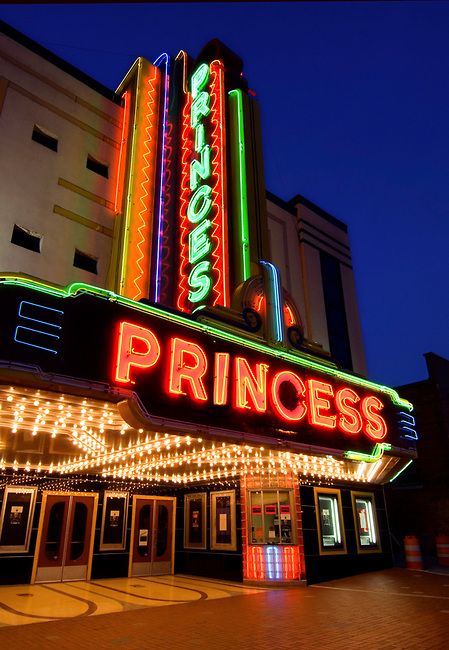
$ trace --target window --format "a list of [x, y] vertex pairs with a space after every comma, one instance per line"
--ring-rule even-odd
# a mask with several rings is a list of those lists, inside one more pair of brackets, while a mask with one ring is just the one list
[[353, 368], [350, 342], [347, 321], [345, 305], [345, 300], [339, 260], [323, 251], [320, 251], [320, 260], [323, 290], [330, 351], [332, 356], [345, 368], [351, 370]]
[[11, 241], [14, 244], [35, 252], [40, 253], [41, 251], [41, 244], [42, 236], [39, 234], [22, 227], [15, 224], [13, 230]]
[[57, 152], [58, 148], [58, 139], [53, 135], [41, 127], [35, 124], [33, 128], [32, 136], [32, 140], [56, 152]]
[[291, 490], [262, 490], [260, 491], [250, 491], [248, 500], [250, 516], [248, 517], [249, 523], [249, 540], [250, 544], [294, 544], [294, 538], [292, 496]]
[[88, 254], [75, 249], [74, 259], [73, 264], [76, 267], [94, 274], [98, 273], [97, 269], [98, 259]]
[[375, 507], [374, 494], [368, 493], [351, 492], [357, 544], [358, 552], [360, 553], [377, 552], [381, 551]]
[[346, 553], [346, 545], [343, 527], [343, 521], [340, 491], [326, 488], [314, 488], [314, 494], [319, 538], [320, 554]]
[[88, 169], [108, 179], [108, 171], [109, 169], [107, 165], [99, 161], [93, 157], [89, 154], [87, 158], [86, 165], [87, 169]]

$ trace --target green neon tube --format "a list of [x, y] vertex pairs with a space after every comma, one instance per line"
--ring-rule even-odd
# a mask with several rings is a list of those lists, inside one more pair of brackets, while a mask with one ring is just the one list
[[247, 280], [250, 276], [250, 257], [249, 234], [247, 197], [246, 170], [246, 161], [245, 140], [242, 91], [239, 89], [234, 89], [229, 92], [230, 102], [230, 107], [233, 112], [237, 126], [237, 144], [236, 148], [238, 159], [238, 177], [239, 181], [238, 185], [239, 223], [239, 227], [238, 231], [240, 240], [241, 247], [242, 281]]
[[345, 458], [352, 460], [358, 461], [371, 462], [375, 462], [379, 460], [383, 455], [384, 451], [388, 451], [391, 450], [391, 444], [387, 443], [376, 443], [373, 448], [371, 454], [367, 454], [360, 452], [352, 451], [348, 451], [344, 453]]

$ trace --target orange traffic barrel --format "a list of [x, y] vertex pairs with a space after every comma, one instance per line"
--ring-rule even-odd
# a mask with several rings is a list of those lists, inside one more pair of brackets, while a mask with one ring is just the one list
[[418, 539], [416, 536], [408, 535], [410, 536], [405, 536], [404, 541], [405, 551], [406, 567], [407, 569], [422, 570], [423, 568], [422, 560], [421, 556], [421, 552]]
[[449, 566], [449, 535], [438, 535], [436, 538], [436, 545], [437, 551], [438, 563], [443, 566]]

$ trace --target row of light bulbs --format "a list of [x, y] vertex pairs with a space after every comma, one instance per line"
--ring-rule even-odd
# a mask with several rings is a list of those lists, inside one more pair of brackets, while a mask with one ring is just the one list
[[248, 445], [204, 443], [201, 438], [195, 440], [189, 436], [155, 433], [132, 429], [121, 418], [116, 405], [44, 391], [16, 387], [0, 388], [0, 394], [3, 424], [10, 427], [13, 434], [19, 431], [31, 431], [32, 435], [45, 434], [54, 437], [62, 435], [71, 440], [77, 455], [66, 460], [48, 464], [0, 460], [0, 470], [10, 466], [14, 472], [19, 470], [54, 473], [65, 476], [78, 473], [93, 473], [114, 479], [182, 483], [226, 479], [242, 475], [253, 476], [268, 476], [293, 472], [306, 479], [320, 480], [367, 481], [366, 475], [360, 471], [360, 465], [328, 456], [320, 457], [284, 451], [276, 451]]

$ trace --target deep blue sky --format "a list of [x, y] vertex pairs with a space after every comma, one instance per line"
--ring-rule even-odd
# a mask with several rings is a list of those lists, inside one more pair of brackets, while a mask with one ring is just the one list
[[116, 87], [138, 54], [152, 60], [164, 50], [174, 55], [182, 48], [194, 56], [213, 36], [221, 39], [243, 58], [250, 87], [254, 89], [261, 104], [267, 188], [286, 201], [299, 192], [349, 225], [370, 378], [393, 386], [427, 377], [422, 353], [430, 351], [449, 357], [449, 2], [415, 2], [337, 3], [281, 3], [38, 5], [0, 5], [0, 17], [109, 87]]

